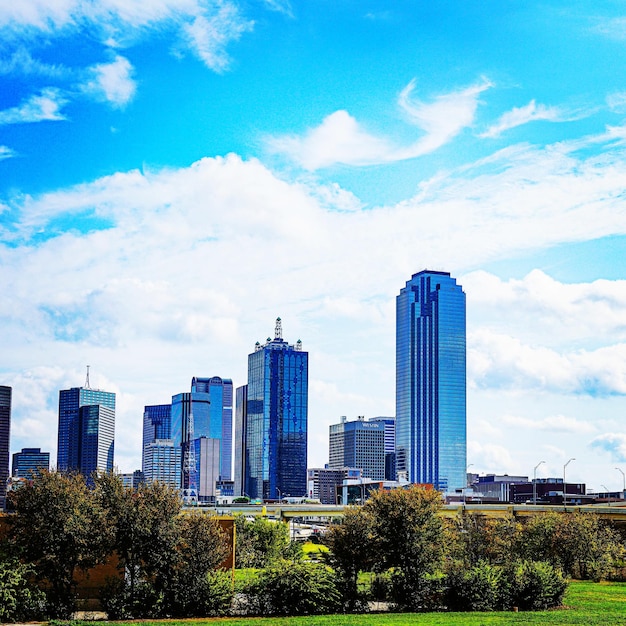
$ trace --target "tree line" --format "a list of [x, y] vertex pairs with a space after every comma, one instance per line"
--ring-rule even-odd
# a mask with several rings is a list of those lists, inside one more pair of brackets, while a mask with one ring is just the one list
[[624, 545], [619, 533], [590, 513], [549, 513], [536, 515], [523, 522], [512, 518], [494, 520], [463, 513], [449, 520], [440, 516], [441, 494], [416, 487], [376, 492], [363, 506], [347, 508], [341, 522], [332, 525], [323, 540], [328, 549], [323, 563], [306, 561], [301, 544], [290, 541], [288, 525], [263, 518], [235, 517], [235, 561], [238, 568], [247, 568], [242, 581], [233, 586], [232, 573], [221, 568], [230, 549], [229, 540], [214, 517], [200, 512], [182, 513], [178, 491], [156, 482], [134, 490], [123, 486], [120, 478], [110, 474], [97, 475], [90, 489], [82, 476], [45, 473], [11, 493], [15, 514], [9, 516], [9, 529], [0, 546], [0, 621], [69, 617], [75, 609], [76, 574], [116, 556], [119, 576], [111, 578], [100, 590], [100, 602], [111, 619], [212, 616], [217, 615], [290, 615], [365, 611], [372, 600], [386, 602], [391, 611], [451, 610], [535, 610], [560, 605], [569, 577], [600, 579], [616, 575], [624, 561]]

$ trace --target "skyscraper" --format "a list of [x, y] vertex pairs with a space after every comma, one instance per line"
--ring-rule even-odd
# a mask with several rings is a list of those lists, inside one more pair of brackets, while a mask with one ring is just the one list
[[240, 496], [246, 495], [245, 490], [246, 443], [247, 421], [247, 384], [236, 388], [235, 430], [234, 437], [234, 455], [235, 459], [234, 470], [234, 496]]
[[6, 487], [9, 476], [9, 451], [10, 433], [11, 411], [12, 388], [8, 386], [0, 386], [0, 511], [4, 510], [6, 502]]
[[[178, 447], [178, 463], [170, 467], [165, 467], [164, 463], [176, 463], [176, 454], [173, 450], [174, 446], [171, 437], [171, 404], [149, 405], [144, 407], [143, 424], [142, 463], [142, 470], [147, 482], [157, 480], [171, 484], [172, 474], [175, 478], [173, 486], [180, 487], [180, 451]], [[167, 480], [162, 479], [167, 475]], [[161, 442], [157, 446], [156, 442]]]
[[113, 471], [115, 418], [115, 393], [83, 387], [60, 391], [59, 400], [59, 413], [57, 469], [62, 472], [79, 472], [88, 477], [97, 470], [109, 472]]
[[281, 319], [277, 318], [274, 339], [269, 338], [263, 346], [257, 342], [254, 352], [248, 356], [248, 375], [246, 413], [242, 421], [245, 425], [245, 431], [242, 435], [245, 447], [242, 451], [244, 459], [236, 459], [236, 466], [244, 468], [244, 492], [251, 498], [273, 499], [289, 496], [305, 496], [307, 491], [307, 438], [308, 416], [308, 353], [303, 351], [301, 340], [292, 346], [283, 340]]
[[404, 476], [412, 483], [430, 483], [440, 490], [452, 490], [465, 487], [466, 459], [466, 310], [465, 293], [449, 273], [425, 270], [412, 276], [397, 298], [396, 355], [396, 463], [399, 478]]
[[329, 428], [329, 469], [354, 468], [362, 469], [362, 476], [375, 480], [385, 480], [385, 423], [366, 421], [361, 417], [357, 420], [348, 421], [343, 416], [339, 424], [332, 424]]
[[192, 378], [191, 390], [192, 394], [203, 392], [209, 394], [209, 421], [207, 430], [199, 428], [198, 419], [194, 411], [195, 435], [220, 440], [219, 455], [219, 480], [232, 480], [233, 446], [233, 387], [232, 380], [215, 377], [210, 378], [202, 378], [196, 377]]

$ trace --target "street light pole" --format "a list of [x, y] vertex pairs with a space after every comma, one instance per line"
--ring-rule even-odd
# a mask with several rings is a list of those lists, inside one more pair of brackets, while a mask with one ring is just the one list
[[566, 489], [566, 480], [565, 475], [566, 477], [565, 471], [570, 462], [576, 460], [575, 458], [571, 458], [564, 464], [563, 469], [563, 502], [565, 507], [566, 505], [566, 496], [567, 498]]
[[607, 492], [608, 502], [609, 507], [610, 505], [610, 493], [608, 489], [605, 485], [601, 484], [601, 485]]
[[626, 498], [626, 475], [622, 469], [618, 467], [614, 468], [621, 473], [623, 478], [623, 487], [622, 498]]
[[536, 484], [536, 474], [538, 467], [547, 462], [542, 460], [534, 467], [533, 478], [533, 505], [536, 506], [537, 491]]

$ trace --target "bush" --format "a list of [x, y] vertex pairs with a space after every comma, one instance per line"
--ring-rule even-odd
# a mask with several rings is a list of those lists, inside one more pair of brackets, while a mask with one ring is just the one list
[[260, 573], [259, 577], [244, 590], [248, 600], [247, 613], [265, 615], [306, 615], [334, 613], [341, 610], [341, 595], [335, 574], [327, 566], [302, 562], [281, 562]]
[[555, 607], [560, 605], [568, 584], [562, 574], [561, 570], [546, 562], [522, 561], [512, 566], [508, 572], [508, 596], [508, 608], [516, 606], [521, 610], [542, 610]]
[[116, 578], [109, 578], [102, 589], [100, 596], [102, 608], [107, 614], [109, 620], [118, 620], [156, 618], [164, 616], [164, 599], [163, 594], [156, 591], [153, 584], [143, 581], [138, 581], [132, 586], [123, 580]]
[[446, 602], [448, 609], [456, 611], [492, 611], [502, 608], [506, 594], [506, 581], [501, 567], [492, 565], [484, 561], [482, 561], [468, 570], [458, 568], [449, 573], [447, 577]]
[[210, 571], [201, 578], [191, 581], [179, 580], [172, 590], [172, 598], [168, 613], [174, 617], [196, 617], [223, 616], [229, 613], [233, 597], [232, 583], [230, 573], [223, 571]]
[[32, 574], [31, 570], [25, 565], [13, 560], [0, 562], [0, 622], [6, 622], [25, 621], [43, 618], [45, 610], [45, 595], [38, 589], [31, 586], [28, 579]]

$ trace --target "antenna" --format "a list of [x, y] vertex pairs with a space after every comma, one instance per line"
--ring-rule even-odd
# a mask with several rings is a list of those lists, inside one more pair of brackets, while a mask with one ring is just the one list
[[275, 339], [283, 340], [282, 339], [282, 322], [280, 317], [277, 317], [276, 321], [275, 332]]
[[198, 500], [197, 491], [195, 446], [193, 445], [194, 435], [193, 400], [190, 396], [190, 407], [187, 424], [186, 438], [187, 438], [184, 456], [183, 473], [183, 495], [182, 493], [183, 504], [193, 506], [197, 505]]
[[86, 379], [84, 388], [87, 389], [91, 389], [90, 384], [90, 379], [89, 375], [90, 365], [87, 365], [86, 368]]

